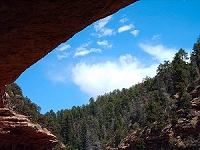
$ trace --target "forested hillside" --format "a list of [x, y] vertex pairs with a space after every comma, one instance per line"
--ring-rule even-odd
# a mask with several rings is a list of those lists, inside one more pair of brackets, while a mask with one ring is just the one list
[[[141, 82], [127, 89], [123, 88], [121, 91], [117, 89], [109, 93], [97, 97], [97, 99], [91, 98], [90, 97], [89, 104], [81, 106], [72, 107], [72, 109], [59, 110], [57, 113], [51, 110], [44, 115], [40, 115], [40, 107], [32, 103], [29, 99], [22, 96], [22, 92], [19, 86], [15, 84], [15, 83], [7, 86], [7, 93], [11, 96], [13, 109], [30, 117], [33, 121], [38, 122], [56, 135], [65, 146], [64, 149], [79, 150], [99, 150], [114, 147], [118, 147], [123, 144], [123, 139], [135, 131], [141, 131], [146, 128], [151, 129], [152, 134], [159, 136], [163, 129], [170, 124], [172, 128], [176, 126], [180, 117], [179, 109], [186, 117], [191, 111], [193, 109], [191, 101], [194, 95], [194, 90], [196, 90], [196, 97], [200, 100], [198, 93], [198, 87], [200, 84], [200, 37], [199, 37], [193, 47], [193, 50], [191, 54], [187, 54], [182, 48], [176, 53], [172, 61], [166, 61], [158, 66], [156, 76], [152, 78], [147, 77]], [[145, 149], [146, 145], [143, 136], [142, 138], [138, 132], [138, 137], [135, 143], [136, 149]], [[197, 108], [200, 109], [200, 102]]]
[[10, 96], [8, 96], [10, 101], [8, 103], [8, 107], [13, 110], [28, 117], [33, 123], [39, 123], [41, 126], [46, 127], [47, 127], [49, 121], [47, 117], [44, 115], [40, 114], [41, 107], [36, 104], [32, 102], [31, 101], [28, 97], [24, 97], [22, 91], [22, 89], [15, 83], [13, 83], [6, 86], [6, 93]]

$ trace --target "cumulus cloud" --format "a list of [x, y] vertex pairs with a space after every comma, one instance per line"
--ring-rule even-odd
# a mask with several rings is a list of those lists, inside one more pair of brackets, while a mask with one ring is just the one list
[[91, 96], [95, 97], [102, 94], [109, 92], [115, 89], [127, 88], [137, 83], [143, 81], [141, 80], [147, 76], [152, 77], [156, 74], [156, 72], [157, 64], [152, 65], [147, 67], [142, 66], [138, 60], [129, 54], [125, 55], [123, 55], [118, 58], [118, 60], [114, 61], [108, 61], [91, 64], [84, 62], [78, 63], [72, 70], [73, 78], [73, 82], [79, 86], [81, 90]]
[[141, 49], [153, 56], [161, 62], [163, 62], [165, 60], [170, 60], [170, 61], [172, 60], [174, 56], [177, 51], [177, 49], [173, 48], [169, 48], [164, 46], [160, 44], [158, 45], [154, 45], [142, 43], [140, 43], [139, 46]]
[[89, 48], [90, 42], [87, 42], [89, 43], [82, 44], [80, 47], [76, 48], [75, 52], [74, 57], [87, 55], [88, 54], [94, 52], [102, 52], [102, 50], [101, 49], [93, 48]]
[[121, 33], [125, 31], [132, 30], [130, 29], [134, 28], [134, 25], [132, 24], [128, 24], [130, 25], [125, 25], [119, 28], [118, 29], [118, 33]]
[[112, 43], [111, 45], [107, 40], [102, 40], [104, 41], [97, 41], [97, 44], [101, 46], [108, 47], [106, 48], [111, 48], [112, 47]]
[[114, 34], [114, 33], [113, 29], [105, 27], [109, 22], [112, 18], [112, 16], [108, 16], [108, 17], [102, 19], [98, 21], [94, 24], [94, 28], [96, 32], [97, 33], [92, 34], [98, 36], [100, 38], [101, 37], [110, 36]]
[[130, 34], [132, 34], [136, 37], [139, 33], [139, 30], [134, 30], [130, 32], [132, 33]]

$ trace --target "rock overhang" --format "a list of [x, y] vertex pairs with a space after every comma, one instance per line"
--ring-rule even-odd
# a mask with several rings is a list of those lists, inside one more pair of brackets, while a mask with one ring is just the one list
[[93, 0], [89, 1], [79, 0], [74, 1], [70, 0], [64, 0], [54, 1], [56, 0], [38, 1], [39, 0], [34, 1], [12, 0], [2, 0], [0, 6], [0, 12], [1, 16], [0, 23], [0, 69], [0, 75], [1, 79], [0, 86], [1, 92], [5, 85], [14, 82], [20, 75], [23, 72], [33, 64], [46, 55], [55, 48], [61, 43], [73, 37], [73, 35], [80, 31], [92, 23], [98, 20], [116, 12], [120, 9], [138, 0]]

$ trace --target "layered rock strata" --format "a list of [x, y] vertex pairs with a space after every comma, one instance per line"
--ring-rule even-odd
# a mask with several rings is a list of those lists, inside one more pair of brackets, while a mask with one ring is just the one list
[[42, 128], [39, 124], [35, 124], [30, 121], [26, 116], [18, 114], [8, 108], [3, 107], [5, 108], [0, 108], [0, 149], [5, 150], [12, 150], [10, 149], [17, 150], [48, 150], [53, 148], [58, 142], [56, 137], [47, 130]]

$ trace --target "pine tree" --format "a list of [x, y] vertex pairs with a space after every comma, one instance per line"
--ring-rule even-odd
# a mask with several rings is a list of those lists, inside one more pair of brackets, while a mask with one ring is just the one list
[[188, 59], [187, 53], [182, 49], [180, 49], [178, 53], [176, 53], [174, 58], [172, 62], [172, 76], [174, 92], [176, 92], [173, 94], [178, 93], [180, 93], [181, 96], [186, 90], [187, 85], [188, 86], [189, 67], [188, 63], [186, 62]]
[[157, 132], [160, 132], [164, 126], [165, 124], [165, 115], [164, 110], [161, 106], [159, 102], [153, 101], [149, 103], [146, 109], [146, 115], [147, 125]]
[[159, 65], [157, 69], [157, 74], [156, 76], [158, 89], [165, 88], [168, 93], [173, 94], [173, 88], [172, 73], [172, 63], [168, 61], [164, 61], [164, 63]]

